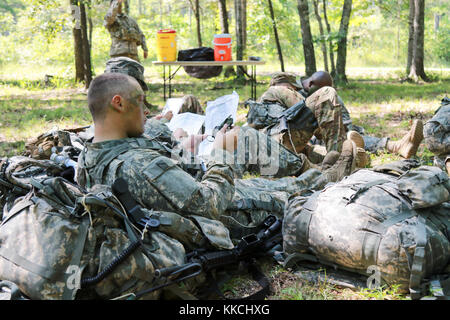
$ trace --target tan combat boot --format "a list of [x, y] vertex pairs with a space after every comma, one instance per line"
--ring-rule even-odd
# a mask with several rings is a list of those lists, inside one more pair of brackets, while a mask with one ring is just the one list
[[337, 161], [339, 159], [340, 153], [336, 151], [331, 151], [327, 153], [323, 160], [322, 165], [322, 171], [326, 170], [332, 167]]
[[449, 176], [450, 174], [450, 160], [446, 161], [446, 169]]
[[355, 161], [356, 163], [356, 146], [353, 141], [349, 140], [345, 140], [343, 144], [342, 151], [339, 158], [333, 166], [323, 172], [323, 174], [326, 178], [328, 182], [336, 182], [351, 174], [355, 170], [356, 166]]
[[423, 134], [423, 124], [421, 120], [414, 120], [413, 124], [410, 130], [401, 140], [395, 141], [388, 141], [386, 148], [389, 152], [399, 155], [407, 159], [415, 155], [420, 144], [424, 137]]
[[370, 158], [369, 154], [366, 153], [364, 140], [363, 137], [357, 132], [352, 130], [347, 133], [347, 138], [355, 143], [357, 149], [356, 162], [356, 167], [359, 168], [364, 168], [370, 164]]

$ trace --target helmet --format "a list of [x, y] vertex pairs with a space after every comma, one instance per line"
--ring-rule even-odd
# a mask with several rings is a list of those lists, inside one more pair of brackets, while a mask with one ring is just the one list
[[139, 83], [144, 91], [148, 91], [148, 87], [145, 82], [144, 75], [144, 69], [143, 65], [136, 61], [130, 58], [126, 57], [114, 57], [106, 62], [106, 66], [105, 73], [114, 73], [114, 72], [126, 74], [135, 78]]

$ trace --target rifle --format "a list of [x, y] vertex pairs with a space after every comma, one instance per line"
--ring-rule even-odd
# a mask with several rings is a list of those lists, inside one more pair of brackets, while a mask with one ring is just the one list
[[305, 100], [302, 100], [284, 111], [278, 118], [280, 126], [280, 132], [283, 133], [289, 130], [288, 122], [292, 128], [299, 129], [306, 131], [313, 132], [318, 126], [317, 120], [312, 112], [306, 105]]
[[220, 131], [225, 125], [226, 123], [228, 126], [228, 128], [232, 128], [231, 127], [233, 123], [233, 120], [232, 115], [229, 115], [224, 121], [213, 129], [213, 134], [214, 138], [218, 131]]
[[205, 249], [196, 249], [186, 255], [188, 263], [178, 266], [174, 266], [155, 270], [155, 277], [165, 282], [155, 287], [139, 292], [134, 295], [137, 298], [149, 293], [194, 277], [201, 273], [202, 271], [207, 273], [212, 270], [244, 262], [251, 263], [250, 268], [252, 275], [260, 284], [264, 288], [250, 298], [263, 295], [267, 295], [269, 288], [269, 281], [257, 267], [254, 263], [254, 259], [269, 254], [267, 252], [280, 248], [282, 239], [281, 229], [282, 225], [282, 220], [270, 214], [259, 226], [260, 231], [243, 237], [236, 247], [231, 250], [213, 251], [208, 251]]

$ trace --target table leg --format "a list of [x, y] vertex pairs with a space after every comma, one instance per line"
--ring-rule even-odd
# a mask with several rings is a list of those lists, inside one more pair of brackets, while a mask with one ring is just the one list
[[171, 90], [172, 92], [171, 83], [172, 76], [171, 71], [171, 67], [169, 64], [169, 98], [171, 98]]
[[164, 97], [164, 101], [166, 101], [166, 74], [165, 65], [163, 65], [163, 87]]

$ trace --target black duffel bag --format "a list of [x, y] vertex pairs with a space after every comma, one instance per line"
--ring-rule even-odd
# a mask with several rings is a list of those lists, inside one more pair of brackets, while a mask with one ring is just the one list
[[[200, 47], [196, 48], [178, 51], [178, 61], [214, 61], [214, 49], [207, 47]], [[200, 79], [206, 79], [210, 78], [215, 77], [221, 74], [223, 66], [184, 66], [183, 68], [187, 74], [193, 77]]]

